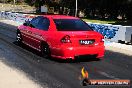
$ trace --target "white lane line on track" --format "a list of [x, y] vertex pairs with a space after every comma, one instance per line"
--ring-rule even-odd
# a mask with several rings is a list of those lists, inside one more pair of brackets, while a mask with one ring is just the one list
[[98, 71], [99, 73], [100, 74], [106, 77], [113, 79], [120, 79], [112, 75], [107, 74], [106, 72]]

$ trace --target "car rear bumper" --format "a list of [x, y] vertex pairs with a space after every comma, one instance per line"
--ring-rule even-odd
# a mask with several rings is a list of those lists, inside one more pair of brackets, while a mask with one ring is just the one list
[[95, 56], [96, 58], [100, 58], [104, 57], [104, 55], [105, 47], [102, 45], [99, 46], [89, 47], [84, 46], [86, 47], [81, 47], [83, 46], [79, 47], [75, 47], [61, 46], [56, 47], [52, 48], [52, 56], [55, 57], [63, 59], [74, 59], [78, 57], [84, 57], [89, 58], [86, 56]]

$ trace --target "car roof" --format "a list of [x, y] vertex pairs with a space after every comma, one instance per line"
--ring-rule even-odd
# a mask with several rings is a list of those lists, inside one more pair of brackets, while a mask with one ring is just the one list
[[42, 16], [54, 19], [79, 19], [79, 18], [71, 16], [63, 15], [44, 15]]

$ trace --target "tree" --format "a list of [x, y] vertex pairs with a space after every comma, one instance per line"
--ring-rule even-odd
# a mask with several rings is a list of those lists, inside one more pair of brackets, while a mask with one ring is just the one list
[[[132, 19], [131, 12], [132, 14], [132, 0], [78, 0], [78, 10], [86, 11], [85, 12], [86, 16], [89, 17], [95, 18], [106, 19], [106, 18], [109, 19], [117, 19], [117, 18], [119, 15], [123, 17], [123, 18]], [[58, 3], [54, 3], [53, 0], [25, 0], [25, 2], [32, 6], [35, 6], [36, 8], [40, 8], [41, 5], [46, 4], [56, 7], [57, 9], [61, 9], [58, 7], [62, 7], [62, 12], [64, 9], [64, 7], [69, 8], [71, 13], [71, 15], [73, 15], [75, 11], [75, 1], [77, 0], [60, 0], [60, 2]]]
[[36, 12], [38, 13], [42, 12], [40, 10], [41, 6], [46, 5], [56, 7], [59, 5], [58, 3], [51, 0], [25, 0], [25, 4], [26, 3], [31, 6], [35, 6], [37, 10]]

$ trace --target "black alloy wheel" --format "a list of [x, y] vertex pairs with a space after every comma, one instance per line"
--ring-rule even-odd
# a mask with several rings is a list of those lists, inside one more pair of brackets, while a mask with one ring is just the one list
[[21, 44], [22, 43], [22, 39], [21, 34], [20, 32], [17, 32], [16, 36], [16, 40], [18, 44]]

